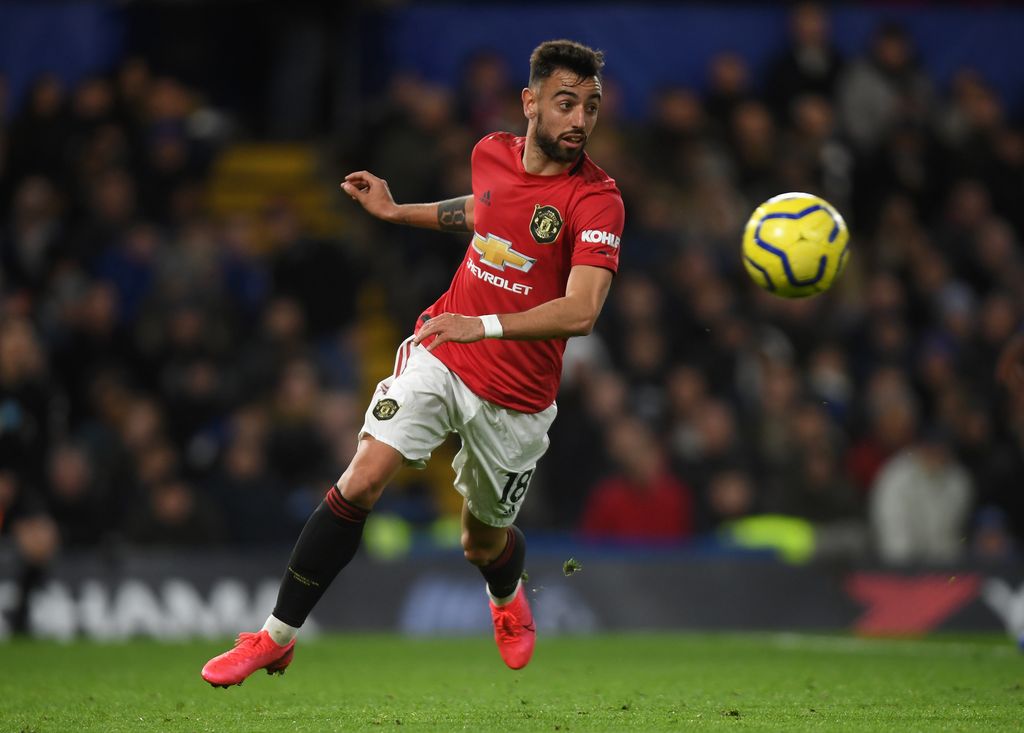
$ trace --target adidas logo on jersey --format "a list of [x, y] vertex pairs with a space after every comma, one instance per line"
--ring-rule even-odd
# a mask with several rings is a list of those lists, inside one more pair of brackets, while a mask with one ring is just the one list
[[483, 205], [490, 206], [491, 202], [491, 193], [489, 189], [478, 199]]

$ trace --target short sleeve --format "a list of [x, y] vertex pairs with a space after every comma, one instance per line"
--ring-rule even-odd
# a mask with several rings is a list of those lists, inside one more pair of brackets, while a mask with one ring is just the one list
[[572, 229], [574, 238], [571, 262], [571, 266], [584, 265], [603, 267], [617, 273], [619, 260], [620, 240], [624, 225], [624, 207], [621, 196], [615, 188], [593, 193], [580, 200], [576, 207]]

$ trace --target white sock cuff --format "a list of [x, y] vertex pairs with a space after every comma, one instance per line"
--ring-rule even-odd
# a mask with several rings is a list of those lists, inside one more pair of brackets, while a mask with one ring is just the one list
[[520, 589], [522, 584], [521, 578], [517, 583], [515, 590], [509, 595], [503, 598], [496, 598], [490, 591], [489, 587], [485, 584], [485, 589], [489, 598], [494, 604], [496, 606], [500, 607], [508, 604], [515, 598]]
[[290, 626], [271, 614], [267, 619], [263, 627], [277, 644], [281, 646], [285, 646], [297, 636], [298, 628]]

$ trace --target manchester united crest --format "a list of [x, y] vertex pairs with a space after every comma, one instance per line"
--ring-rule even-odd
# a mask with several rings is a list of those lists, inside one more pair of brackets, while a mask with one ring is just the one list
[[563, 221], [560, 213], [554, 206], [537, 204], [530, 223], [531, 234], [539, 244], [550, 244], [556, 239], [563, 225]]
[[372, 411], [373, 417], [381, 421], [390, 420], [397, 413], [399, 406], [395, 399], [387, 398], [383, 398], [377, 402]]

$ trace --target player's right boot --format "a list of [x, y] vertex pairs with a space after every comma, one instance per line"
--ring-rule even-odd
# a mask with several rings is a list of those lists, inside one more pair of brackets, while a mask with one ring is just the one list
[[520, 669], [526, 666], [532, 657], [536, 636], [536, 629], [531, 611], [527, 600], [525, 588], [520, 584], [512, 601], [502, 606], [497, 606], [490, 600], [490, 608], [495, 631], [495, 639], [502, 658], [510, 669]]
[[266, 630], [255, 633], [242, 632], [231, 650], [209, 660], [203, 668], [201, 674], [202, 678], [213, 686], [226, 688], [231, 685], [240, 685], [250, 674], [265, 668], [268, 674], [282, 674], [292, 661], [294, 654], [295, 638], [283, 647], [274, 641]]

